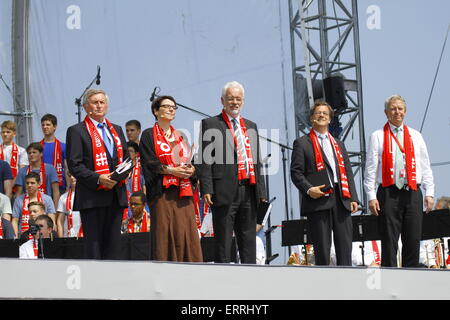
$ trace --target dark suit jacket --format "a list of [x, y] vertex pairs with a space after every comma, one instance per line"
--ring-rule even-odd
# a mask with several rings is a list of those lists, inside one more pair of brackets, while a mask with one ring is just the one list
[[[313, 146], [309, 134], [294, 140], [291, 164], [291, 178], [294, 184], [299, 190], [302, 196], [301, 207], [302, 212], [306, 215], [312, 212], [329, 209], [333, 206], [334, 197], [326, 197], [324, 196], [318, 199], [314, 199], [307, 195], [308, 189], [314, 186], [304, 177], [309, 174], [316, 171], [316, 164]], [[358, 202], [353, 173], [351, 167], [345, 145], [339, 140], [335, 138], [342, 152], [343, 158], [348, 180], [351, 199], [344, 199], [340, 197], [344, 206], [347, 210], [351, 211], [351, 207], [350, 203], [354, 201]], [[323, 152], [322, 153], [328, 172], [332, 172], [331, 167]], [[339, 190], [335, 190], [332, 192], [338, 192], [342, 195], [341, 184], [339, 180]], [[337, 160], [335, 156], [335, 162], [337, 166]], [[338, 169], [336, 166], [336, 172], [339, 173]]]
[[[201, 127], [200, 148], [199, 157], [196, 161], [200, 164], [200, 186], [201, 194], [212, 194], [212, 200], [215, 206], [231, 205], [238, 186], [238, 175], [237, 154], [232, 135], [220, 113], [219, 115], [206, 119], [202, 120]], [[260, 148], [258, 136], [257, 125], [253, 122], [244, 118], [245, 125], [246, 125], [250, 143], [256, 176], [255, 200], [258, 204], [260, 198], [266, 198], [265, 183], [261, 170], [260, 154], [259, 149]]]
[[[114, 194], [116, 192], [120, 207], [124, 208], [128, 206], [126, 192], [126, 188], [125, 184], [121, 186], [117, 185], [112, 189], [107, 191], [101, 190], [97, 190], [99, 174], [95, 172], [91, 139], [83, 121], [68, 128], [66, 136], [66, 148], [68, 169], [77, 180], [74, 202], [74, 210], [78, 210], [89, 209], [99, 207], [106, 207], [112, 204]], [[121, 126], [113, 125], [119, 136], [123, 147], [124, 155], [125, 160], [128, 156], [127, 145]], [[106, 150], [110, 172], [113, 172], [118, 163], [117, 152], [112, 156]]]
[[[146, 186], [147, 196], [147, 200], [150, 206], [158, 196], [162, 194], [163, 190], [162, 180], [163, 176], [162, 171], [162, 165], [156, 155], [154, 145], [153, 126], [143, 131], [140, 141], [139, 147], [140, 151], [141, 163], [143, 169], [145, 182]], [[196, 165], [196, 171], [190, 179], [193, 187], [196, 186], [198, 180], [197, 175], [198, 169]], [[184, 136], [186, 144], [189, 145], [189, 144]]]

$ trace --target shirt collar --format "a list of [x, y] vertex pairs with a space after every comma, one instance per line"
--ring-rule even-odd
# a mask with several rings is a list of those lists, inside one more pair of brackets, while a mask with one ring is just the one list
[[[90, 117], [89, 117], [91, 121], [92, 121], [95, 126], [96, 128], [100, 122], [97, 121]], [[103, 124], [106, 125], [106, 121], [104, 119]]]
[[392, 132], [396, 132], [396, 130], [397, 128], [401, 128], [403, 132], [403, 128], [404, 124], [402, 123], [403, 124], [399, 127], [397, 127], [394, 125], [389, 122], [389, 125]]
[[229, 120], [230, 120], [231, 123], [233, 119], [236, 119], [238, 124], [240, 124], [240, 118], [241, 116], [239, 115], [235, 118], [232, 117], [226, 113], [226, 116], [227, 114]]
[[322, 136], [326, 136], [328, 139], [328, 131], [325, 133], [324, 134], [320, 133], [314, 129], [313, 129], [315, 133], [318, 137]]

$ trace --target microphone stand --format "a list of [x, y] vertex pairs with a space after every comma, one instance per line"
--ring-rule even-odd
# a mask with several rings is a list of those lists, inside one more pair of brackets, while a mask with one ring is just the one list
[[98, 74], [96, 74], [96, 76], [94, 78], [86, 88], [83, 92], [80, 97], [75, 99], [75, 105], [77, 106], [77, 110], [78, 120], [79, 124], [81, 121], [81, 104], [82, 98], [87, 91], [88, 90], [89, 90], [94, 83], [98, 78]]
[[39, 231], [39, 239], [41, 250], [41, 258], [44, 259], [44, 250], [43, 239], [42, 232]]
[[[286, 169], [286, 162], [287, 158], [285, 156], [285, 149], [283, 146], [281, 149], [282, 153], [283, 169], [283, 178], [284, 184], [285, 202], [285, 208], [286, 220], [289, 221], [289, 214], [288, 203], [287, 188]], [[288, 246], [288, 251], [290, 257], [291, 254], [291, 248], [292, 247]]]

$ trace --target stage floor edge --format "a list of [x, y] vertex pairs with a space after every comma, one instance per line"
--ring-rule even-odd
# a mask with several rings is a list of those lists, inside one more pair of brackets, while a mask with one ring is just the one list
[[0, 271], [3, 276], [0, 297], [4, 299], [77, 299], [190, 300], [325, 300], [331, 299], [348, 300], [369, 300], [450, 299], [450, 270], [436, 269], [420, 269], [333, 267], [286, 266], [280, 265], [244, 265], [201, 263], [181, 263], [142, 261], [53, 260], [24, 260], [5, 258], [0, 260]]

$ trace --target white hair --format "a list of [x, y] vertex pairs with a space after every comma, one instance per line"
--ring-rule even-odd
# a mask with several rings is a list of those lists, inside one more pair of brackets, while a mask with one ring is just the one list
[[243, 96], [245, 95], [244, 87], [238, 82], [236, 81], [233, 81], [226, 83], [222, 89], [222, 97], [225, 97], [227, 90], [232, 87], [236, 87], [242, 90]]
[[83, 95], [82, 104], [83, 106], [87, 105], [88, 101], [88, 99], [92, 96], [96, 94], [102, 94], [105, 96], [106, 100], [106, 101], [109, 105], [109, 98], [105, 92], [105, 91], [98, 89], [90, 89]]
[[405, 106], [405, 111], [406, 109], [406, 103], [405, 99], [401, 96], [397, 94], [396, 94], [388, 97], [385, 101], [385, 110], [389, 110], [388, 109], [392, 101], [398, 100], [403, 102]]

